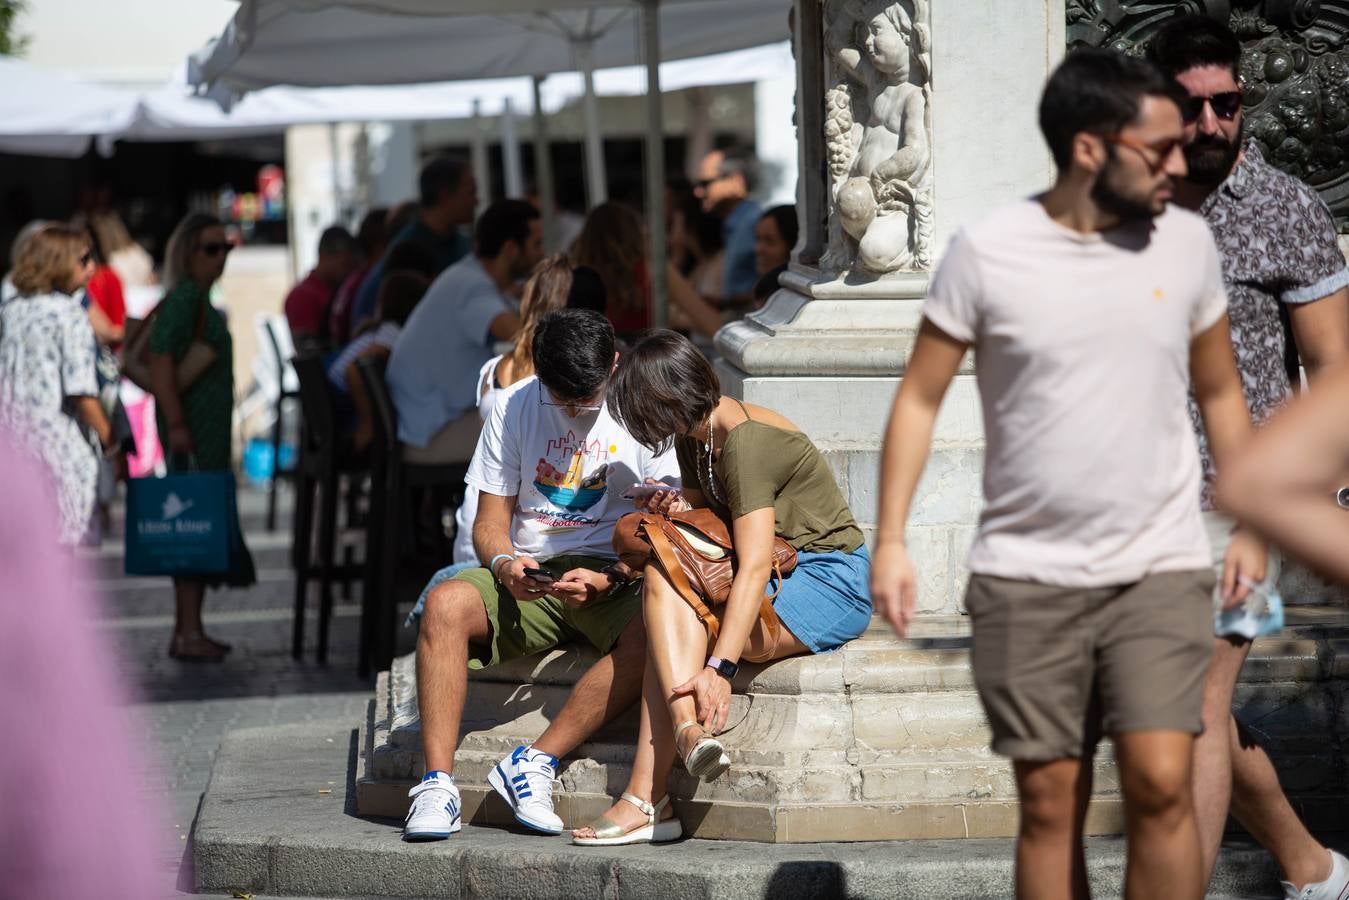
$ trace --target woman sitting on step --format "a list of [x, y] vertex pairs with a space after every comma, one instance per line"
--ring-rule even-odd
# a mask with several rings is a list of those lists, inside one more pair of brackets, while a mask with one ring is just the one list
[[[741, 660], [765, 661], [835, 649], [864, 632], [873, 614], [868, 589], [870, 561], [861, 532], [821, 452], [791, 422], [775, 412], [723, 396], [713, 367], [689, 340], [671, 331], [654, 331], [621, 356], [607, 395], [610, 412], [637, 441], [654, 450], [675, 446], [684, 490], [656, 493], [648, 508], [659, 513], [709, 506], [729, 526], [738, 563], [727, 602], [715, 611], [721, 627], [713, 640], [696, 613], [655, 564], [645, 567], [642, 608], [649, 642], [637, 748], [627, 792], [599, 821], [573, 832], [574, 844], [607, 845], [676, 839], [682, 828], [668, 805], [667, 783], [677, 751], [690, 774], [710, 782], [728, 770], [732, 762], [716, 734], [727, 724], [732, 681]], [[778, 535], [797, 550], [798, 565], [778, 583], [773, 573], [773, 546]], [[770, 611], [761, 601], [778, 589]]]

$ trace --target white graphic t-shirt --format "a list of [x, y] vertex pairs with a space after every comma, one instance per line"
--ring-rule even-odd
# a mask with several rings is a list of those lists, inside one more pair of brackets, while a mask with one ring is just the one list
[[679, 468], [673, 451], [657, 456], [639, 444], [609, 415], [607, 407], [572, 418], [563, 408], [554, 405], [536, 377], [530, 377], [501, 392], [483, 429], [466, 480], [477, 490], [501, 496], [517, 496], [511, 535], [516, 551], [541, 560], [570, 553], [613, 558], [612, 531], [619, 517], [634, 510], [633, 502], [620, 496], [631, 485], [651, 478], [679, 485]]

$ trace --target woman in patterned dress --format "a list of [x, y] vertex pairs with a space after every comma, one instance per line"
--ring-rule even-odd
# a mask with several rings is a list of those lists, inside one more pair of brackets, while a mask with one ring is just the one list
[[85, 286], [94, 270], [89, 239], [77, 229], [49, 222], [20, 245], [11, 278], [15, 293], [0, 309], [0, 423], [11, 431], [16, 442], [46, 465], [57, 489], [60, 543], [74, 545], [89, 538], [99, 470], [99, 449], [112, 443], [111, 428], [99, 402], [93, 351], [94, 335], [87, 316], [76, 296]]
[[[221, 222], [210, 216], [193, 212], [182, 220], [169, 240], [163, 276], [166, 294], [155, 316], [149, 343], [160, 440], [166, 451], [170, 471], [228, 471], [231, 467], [231, 426], [233, 402], [232, 340], [223, 316], [209, 303], [209, 290], [222, 273], [230, 247]], [[232, 532], [238, 538], [231, 550], [231, 570], [225, 574], [179, 575], [174, 578], [176, 606], [174, 631], [168, 653], [173, 658], [194, 661], [219, 661], [231, 647], [205, 636], [200, 612], [206, 586], [246, 587], [256, 582], [253, 563], [236, 522]], [[178, 385], [174, 368], [197, 337], [216, 349], [216, 359], [190, 386]]]

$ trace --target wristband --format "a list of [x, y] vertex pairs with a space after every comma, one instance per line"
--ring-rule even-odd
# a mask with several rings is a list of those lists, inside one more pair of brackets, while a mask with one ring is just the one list
[[504, 559], [513, 561], [517, 558], [514, 554], [506, 553], [501, 553], [493, 557], [490, 562], [488, 567], [494, 579], [500, 582], [497, 572], [497, 563]]

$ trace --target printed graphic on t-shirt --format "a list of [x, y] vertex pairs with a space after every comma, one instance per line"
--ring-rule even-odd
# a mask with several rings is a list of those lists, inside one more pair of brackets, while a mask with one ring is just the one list
[[592, 525], [598, 520], [580, 515], [595, 506], [606, 495], [610, 454], [617, 453], [617, 448], [600, 440], [587, 440], [584, 435], [579, 438], [570, 429], [566, 435], [549, 441], [546, 450], [547, 455], [538, 460], [533, 485], [552, 508], [534, 510], [541, 515], [564, 513], [566, 520], [555, 524]]

